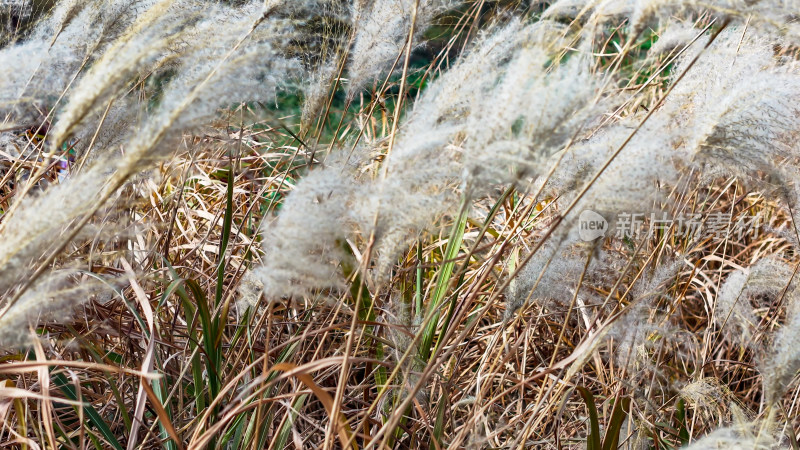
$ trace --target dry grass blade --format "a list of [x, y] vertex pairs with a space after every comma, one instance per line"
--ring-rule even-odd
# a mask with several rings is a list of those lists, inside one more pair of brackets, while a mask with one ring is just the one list
[[[144, 314], [147, 326], [147, 330], [142, 330], [145, 343], [146, 352], [142, 364], [142, 373], [150, 373], [153, 368], [153, 362], [155, 347], [155, 333], [153, 312], [146, 294], [136, 280], [136, 275], [129, 263], [123, 257], [120, 262], [124, 268], [132, 289]], [[131, 431], [131, 436], [135, 436], [142, 423], [149, 386], [144, 386], [150, 382], [142, 378], [139, 383], [139, 391], [137, 395], [136, 400]], [[130, 439], [127, 446], [128, 450], [135, 448], [137, 444], [134, 439]]]

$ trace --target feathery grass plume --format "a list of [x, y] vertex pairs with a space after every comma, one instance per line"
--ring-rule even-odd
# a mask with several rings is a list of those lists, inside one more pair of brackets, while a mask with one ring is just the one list
[[[92, 214], [133, 175], [147, 166], [153, 161], [169, 154], [174, 147], [167, 144], [180, 138], [183, 131], [206, 124], [216, 116], [217, 108], [248, 100], [267, 100], [273, 97], [278, 83], [297, 74], [298, 64], [282, 56], [282, 45], [286, 42], [291, 24], [284, 21], [267, 21], [259, 27], [253, 28], [262, 18], [260, 5], [251, 5], [236, 9], [225, 9], [221, 6], [206, 9], [207, 15], [192, 29], [201, 46], [185, 48], [180, 55], [178, 72], [165, 88], [159, 104], [140, 129], [128, 131], [126, 151], [121, 158], [110, 155], [98, 159], [88, 170], [66, 183], [52, 187], [32, 201], [26, 201], [0, 224], [3, 239], [0, 245], [0, 267], [4, 268], [0, 288], [4, 290], [17, 281], [32, 261], [44, 254], [52, 243], [52, 237], [66, 231], [75, 219]], [[59, 128], [63, 140], [74, 119]], [[52, 211], [46, 221], [37, 219], [44, 211]], [[126, 59], [127, 64], [136, 64], [138, 59]]]
[[[694, 409], [695, 413], [701, 417], [697, 419], [704, 420], [715, 426], [728, 422], [735, 417], [731, 417], [733, 412], [739, 412], [747, 416], [751, 415], [749, 412], [745, 413], [741, 409], [742, 405], [726, 385], [716, 378], [711, 377], [707, 377], [688, 383], [679, 390], [679, 395], [686, 400], [689, 406]], [[731, 410], [731, 405], [738, 409]]]
[[412, 21], [415, 25], [413, 32], [415, 45], [419, 43], [424, 32], [430, 25], [435, 16], [452, 7], [455, 2], [451, 0], [364, 0], [353, 3], [354, 33], [354, 41], [350, 56], [348, 71], [350, 82], [348, 88], [348, 98], [351, 98], [369, 82], [387, 72], [397, 58], [402, 58], [401, 53], [407, 41]]
[[637, 10], [637, 0], [559, 0], [552, 3], [543, 13], [542, 18], [564, 22], [575, 22], [581, 24], [584, 28], [583, 33], [589, 35], [596, 32], [606, 23], [619, 23], [635, 14]]
[[[597, 86], [588, 78], [589, 72], [580, 58], [569, 64], [550, 66], [547, 60], [562, 47], [552, 42], [562, 29], [550, 22], [527, 25], [515, 21], [484, 38], [449, 70], [432, 82], [417, 102], [402, 126], [391, 154], [386, 160], [386, 178], [363, 184], [354, 195], [354, 216], [359, 217], [360, 230], [366, 235], [370, 234], [373, 219], [377, 213], [376, 245], [379, 276], [386, 275], [397, 254], [420, 231], [429, 227], [437, 218], [456, 209], [458, 190], [466, 188], [469, 195], [481, 195], [493, 186], [487, 182], [497, 183], [517, 180], [524, 173], [534, 174], [544, 170], [542, 163], [561, 148], [582, 123], [598, 114], [598, 109], [592, 100], [597, 96]], [[493, 90], [509, 102], [508, 108], [495, 109], [491, 95], [480, 101], [470, 93]], [[573, 75], [586, 81], [580, 90], [571, 89], [568, 82]], [[337, 225], [339, 239], [348, 235]], [[514, 95], [514, 88], [523, 88], [523, 93]], [[474, 132], [468, 131], [478, 123], [482, 124]], [[509, 134], [516, 124], [518, 130]]]
[[297, 76], [300, 69], [297, 61], [283, 57], [283, 50], [291, 37], [292, 25], [290, 21], [271, 19], [263, 20], [263, 10], [256, 4], [250, 4], [231, 10], [221, 7], [205, 13], [210, 17], [197, 24], [193, 38], [204, 44], [199, 46], [191, 46], [181, 51], [176, 67], [176, 74], [165, 87], [157, 108], [148, 119], [141, 130], [132, 139], [128, 150], [129, 154], [143, 152], [131, 158], [158, 153], [158, 142], [168, 136], [204, 125], [216, 117], [218, 109], [246, 101], [268, 101], [274, 97], [278, 88], [283, 82]]
[[685, 448], [687, 450], [715, 450], [719, 449], [742, 450], [774, 450], [787, 448], [785, 444], [770, 431], [762, 430], [759, 422], [752, 424], [743, 424], [735, 426], [717, 429]]
[[347, 229], [352, 227], [350, 212], [353, 207], [352, 191], [355, 187], [349, 173], [341, 173], [335, 169], [312, 171], [298, 184], [281, 209], [281, 213], [261, 231], [265, 239], [273, 243], [263, 258], [264, 264], [253, 271], [264, 285], [265, 295], [271, 300], [286, 295], [304, 295], [315, 289], [335, 289], [344, 286], [342, 278], [336, 266], [345, 257], [339, 245], [345, 245], [342, 241]]
[[[573, 210], [574, 217], [587, 208], [612, 218], [618, 212], [649, 213], [641, 205], [656, 204], [662, 198], [655, 186], [663, 183], [674, 185], [678, 182], [678, 169], [686, 165], [698, 166], [706, 177], [727, 173], [755, 177], [756, 171], [767, 171], [780, 179], [783, 169], [777, 170], [777, 164], [792, 154], [791, 146], [796, 140], [798, 125], [793, 102], [799, 92], [798, 79], [791, 67], [776, 67], [768, 43], [757, 38], [746, 38], [740, 45], [741, 33], [725, 32], [701, 60], [704, 68], [695, 67], [677, 84], [664, 103], [636, 133], [595, 182], [589, 192]], [[572, 187], [579, 190], [633, 131], [639, 119], [635, 116], [597, 133], [590, 140], [575, 146], [549, 182], [555, 186]], [[674, 73], [679, 74], [696, 53], [688, 52], [676, 66]], [[564, 202], [570, 201], [571, 197], [563, 189], [558, 192]], [[567, 223], [576, 220], [566, 217]]]
[[336, 80], [339, 69], [337, 62], [332, 60], [319, 66], [305, 83], [304, 98], [301, 120], [302, 128], [306, 130], [313, 126], [313, 122], [323, 112], [331, 89]]
[[[464, 159], [466, 168], [474, 184], [517, 182], [525, 178], [538, 175], [547, 168], [550, 157], [564, 147], [590, 120], [598, 117], [606, 108], [605, 102], [597, 102], [601, 85], [591, 71], [591, 60], [580, 54], [571, 56], [567, 62], [553, 62], [553, 52], [566, 46], [563, 27], [547, 22], [540, 22], [525, 29], [529, 36], [504, 68], [502, 77], [485, 95], [477, 97], [467, 120], [467, 141], [464, 145]], [[504, 106], [497, 109], [497, 103]]]
[[59, 269], [51, 272], [34, 284], [31, 289], [25, 292], [17, 302], [11, 305], [6, 302], [0, 304], [0, 346], [7, 348], [25, 345], [31, 342], [34, 337], [30, 332], [30, 327], [34, 327], [41, 321], [54, 319], [62, 323], [69, 314], [74, 306], [84, 301], [93, 295], [98, 295], [109, 290], [110, 285], [97, 281], [79, 281], [79, 272], [69, 269]]
[[[233, 9], [222, 6], [209, 7], [183, 37], [192, 37], [173, 60], [175, 74], [163, 88], [158, 105], [137, 130], [129, 130], [126, 139], [128, 143], [124, 157], [110, 166], [119, 168], [117, 178], [124, 180], [153, 161], [167, 155], [175, 148], [169, 143], [181, 138], [182, 133], [206, 124], [216, 117], [218, 108], [232, 105], [245, 101], [268, 101], [274, 97], [283, 80], [295, 78], [299, 71], [299, 63], [282, 55], [291, 36], [292, 21], [276, 19], [265, 20], [264, 12], [258, 4], [249, 4]], [[63, 120], [64, 125], [56, 127], [54, 143], [63, 140], [75, 123], [73, 115]], [[137, 59], [126, 59], [123, 63], [134, 64]], [[203, 45], [187, 45], [192, 42]]]
[[605, 24], [620, 23], [635, 14], [637, 9], [638, 0], [597, 0], [591, 2], [591, 14], [588, 18], [587, 22], [584, 26], [584, 33], [594, 33], [600, 30]]
[[[696, 38], [701, 31], [688, 23], [677, 21], [671, 21], [663, 25], [657, 40], [648, 51], [648, 58], [655, 58], [672, 52], [684, 48]], [[705, 42], [701, 41], [697, 45], [701, 45]]]
[[297, 25], [303, 20], [272, 14], [254, 2], [235, 7], [220, 5], [204, 5], [188, 0], [183, 2], [163, 2], [152, 8], [129, 32], [132, 37], [121, 42], [77, 87], [73, 98], [54, 129], [54, 145], [63, 142], [72, 130], [89, 111], [105, 105], [105, 99], [114, 94], [148, 62], [168, 66], [173, 75], [158, 98], [159, 105], [143, 127], [155, 126], [163, 130], [173, 129], [183, 131], [213, 119], [218, 108], [245, 101], [265, 101], [274, 97], [278, 86], [298, 77], [300, 70], [298, 61], [285, 55], [290, 44], [297, 36]]
[[[684, 259], [679, 255], [670, 261], [666, 261], [656, 266], [652, 273], [644, 276], [632, 289], [632, 304], [629, 311], [616, 322], [610, 335], [618, 339], [613, 353], [619, 364], [627, 365], [637, 360], [641, 355], [640, 348], [645, 344], [647, 336], [660, 330], [660, 324], [656, 323], [663, 318], [664, 312], [658, 310], [657, 305], [659, 300], [668, 296], [667, 292], [669, 287], [674, 281], [680, 270], [684, 265]], [[656, 320], [650, 321], [654, 315]]]
[[738, 25], [747, 23], [748, 27], [760, 33], [780, 37], [785, 41], [797, 43], [800, 38], [800, 27], [796, 22], [795, 12], [800, 6], [797, 0], [777, 1], [762, 0], [750, 2], [735, 0], [717, 0], [709, 2], [698, 2], [694, 0], [646, 0], [642, 1], [590, 0], [561, 0], [553, 3], [543, 15], [544, 19], [577, 20], [592, 24], [591, 28], [601, 25], [610, 19], [616, 19], [616, 23], [621, 22], [624, 18], [628, 19], [630, 36], [637, 36], [647, 28], [659, 29], [658, 23], [677, 18], [686, 19], [709, 13], [719, 19], [728, 20]]
[[91, 163], [106, 154], [118, 152], [122, 149], [127, 141], [130, 131], [140, 128], [147, 115], [147, 109], [141, 100], [133, 95], [123, 95], [109, 101], [106, 107], [89, 114], [83, 119], [83, 125], [75, 128], [71, 139], [69, 139], [71, 149], [75, 151], [76, 160], [80, 161], [80, 166]]
[[[603, 215], [609, 220], [609, 229], [616, 229], [617, 220], [621, 214], [647, 214], [661, 210], [661, 202], [665, 200], [664, 193], [658, 188], [663, 183], [675, 183], [679, 177], [670, 149], [664, 146], [658, 136], [659, 128], [655, 123], [643, 127], [614, 158], [565, 220], [571, 224], [582, 211], [589, 209]], [[573, 152], [590, 152], [585, 156], [588, 165], [593, 170], [580, 172], [594, 176], [632, 132], [636, 120], [626, 120], [597, 134], [583, 145], [576, 146]], [[570, 182], [583, 189], [591, 179]], [[565, 192], [564, 201], [571, 200], [574, 194]]]
[[721, 329], [728, 330], [728, 325], [737, 329], [730, 333], [734, 336], [744, 333], [745, 336], [749, 336], [757, 323], [757, 319], [753, 313], [747, 297], [741, 297], [744, 291], [750, 274], [746, 271], [737, 271], [729, 275], [721, 287], [718, 294], [715, 305], [714, 316]]
[[[603, 290], [607, 289], [616, 282], [616, 276], [625, 264], [621, 254], [605, 250], [597, 242], [586, 242], [581, 240], [576, 233], [570, 231], [562, 233], [558, 232], [541, 246], [510, 284], [506, 303], [505, 320], [512, 318], [514, 313], [529, 300], [548, 310], [555, 310], [568, 308], [574, 297], [583, 318], [584, 323], [588, 321], [583, 305], [592, 303], [601, 304], [603, 299], [595, 293], [597, 289]], [[575, 293], [582, 276], [581, 288]], [[588, 257], [592, 258], [586, 267]]]
[[[379, 220], [376, 234], [379, 266], [378, 273], [386, 274], [397, 252], [410, 236], [429, 226], [432, 220], [457, 205], [457, 188], [462, 167], [458, 162], [458, 148], [451, 145], [458, 133], [464, 131], [463, 115], [470, 111], [470, 90], [486, 88], [497, 79], [493, 68], [502, 62], [512, 50], [522, 28], [520, 23], [516, 22], [485, 38], [426, 90], [403, 125], [391, 155], [384, 163], [388, 165], [386, 179], [356, 183], [352, 171], [340, 169], [340, 163], [316, 170], [297, 186], [274, 223], [265, 229], [265, 235], [278, 244], [273, 256], [266, 256], [264, 265], [257, 272], [264, 282], [268, 295], [281, 295], [289, 293], [306, 293], [308, 289], [338, 286], [335, 271], [337, 241], [353, 236], [357, 232], [369, 236], [377, 211]], [[301, 242], [286, 238], [305, 228], [309, 216], [316, 217], [313, 242]], [[325, 261], [319, 259], [318, 254], [328, 255]], [[326, 200], [334, 193], [336, 201]]]
[[[200, 111], [201, 97], [196, 97], [180, 118], [183, 123], [195, 123], [212, 118], [208, 111], [240, 101], [263, 101], [273, 97], [275, 86], [299, 78], [300, 68], [291, 48], [299, 42], [318, 40], [310, 23], [331, 19], [326, 14], [336, 12], [327, 6], [318, 12], [314, 8], [331, 2], [309, 1], [290, 5], [274, 4], [265, 9], [258, 2], [248, 2], [237, 6], [207, 5], [190, 0], [176, 2], [160, 2], [149, 8], [115, 43], [92, 68], [71, 93], [70, 101], [54, 127], [52, 143], [57, 146], [68, 138], [89, 114], [101, 111], [136, 79], [154, 73], [169, 80], [162, 89], [154, 93], [160, 112], [168, 110], [170, 95], [176, 100], [198, 84], [202, 87], [196, 92], [207, 92], [209, 100], [222, 92], [213, 92], [213, 85], [237, 70], [232, 79], [240, 80], [238, 86], [232, 85], [208, 107], [204, 107], [203, 119], [186, 115]], [[258, 62], [258, 52], [273, 56]], [[241, 83], [249, 79], [249, 87]], [[306, 58], [315, 58], [307, 53]]]
[[[677, 157], [664, 130], [666, 116], [659, 111], [647, 122], [640, 125], [641, 117], [636, 115], [620, 119], [613, 123], [600, 128], [593, 127], [590, 119], [599, 117], [599, 112], [610, 109], [605, 105], [622, 104], [625, 98], [621, 96], [608, 95], [593, 111], [585, 106], [583, 119], [570, 123], [574, 133], [585, 127], [589, 136], [575, 135], [576, 141], [567, 149], [552, 156], [550, 166], [556, 165], [550, 178], [541, 178], [533, 185], [537, 191], [541, 189], [546, 196], [558, 198], [558, 205], [570, 205], [581, 192], [581, 197], [564, 219], [561, 233], [566, 233], [575, 228], [579, 217], [583, 211], [590, 210], [600, 214], [608, 221], [608, 230], [616, 229], [616, 221], [620, 214], [645, 214], [661, 211], [664, 194], [658, 187], [664, 183], [670, 184], [678, 181]], [[588, 100], [591, 92], [586, 92], [583, 98]], [[595, 179], [602, 167], [604, 171]]]
[[[192, 2], [171, 2], [162, 0], [146, 11], [120, 39], [115, 42], [91, 68], [70, 93], [69, 101], [59, 116], [52, 130], [52, 146], [58, 146], [65, 141], [74, 128], [80, 125], [86, 115], [106, 105], [110, 99], [126, 86], [134, 75], [144, 75], [153, 69], [153, 64], [160, 60], [162, 64], [167, 63], [163, 58], [176, 57], [178, 53], [170, 50], [171, 45], [180, 48], [181, 38], [190, 33], [192, 19], [199, 20], [204, 12]], [[218, 16], [212, 12], [206, 20], [212, 20]]]
[[[437, 217], [454, 210], [457, 186], [469, 199], [487, 193], [499, 183], [518, 182], [522, 177], [544, 173], [548, 157], [558, 152], [584, 123], [596, 117], [606, 104], [593, 102], [598, 93], [597, 84], [588, 81], [589, 72], [579, 57], [569, 64], [549, 65], [547, 61], [563, 49], [557, 38], [564, 31], [559, 25], [544, 22], [527, 25], [514, 21], [485, 39], [452, 68], [433, 82], [417, 102], [402, 127], [391, 155], [386, 160], [388, 174], [371, 201], [380, 208], [378, 228], [380, 262], [378, 272], [383, 274], [400, 249]], [[500, 96], [503, 107], [498, 109], [493, 95], [474, 97], [471, 93], [488, 91]], [[569, 86], [567, 81], [572, 75], [587, 81], [582, 87]], [[414, 193], [398, 203], [397, 194], [404, 191]]]
[[27, 26], [33, 19], [35, 12], [33, 2], [28, 0], [4, 0], [0, 5], [0, 45], [5, 44], [26, 31]]
[[590, 0], [557, 0], [548, 6], [542, 15], [542, 19], [558, 21], [565, 21], [584, 20], [590, 16], [594, 6], [598, 2]]
[[564, 242], [559, 243], [551, 238], [538, 250], [510, 284], [506, 304], [505, 318], [508, 319], [529, 300], [535, 301], [546, 308], [556, 305], [562, 306], [569, 305], [581, 273], [586, 262], [587, 252], [586, 246], [576, 245], [575, 241], [570, 245]]
[[701, 14], [710, 12], [719, 18], [742, 24], [747, 23], [749, 27], [761, 33], [779, 36], [785, 41], [797, 43], [800, 36], [800, 30], [796, 22], [796, 12], [800, 6], [797, 0], [763, 0], [755, 1], [729, 0], [716, 0], [709, 2], [698, 2], [694, 0], [648, 0], [635, 3], [635, 10], [630, 18], [632, 32], [637, 33], [643, 30], [654, 22], [667, 17], [689, 17], [694, 14]]
[[754, 307], [753, 302], [762, 296], [768, 296], [771, 300], [785, 287], [792, 273], [787, 264], [772, 258], [766, 258], [760, 260], [750, 268], [733, 272], [728, 276], [720, 287], [715, 304], [713, 317], [716, 324], [731, 338], [737, 342], [746, 343], [760, 321], [753, 312]]
[[[333, 87], [338, 82], [337, 77], [344, 61], [341, 61], [347, 54], [352, 25], [351, 9], [347, 3], [337, 0], [316, 0], [296, 3], [283, 8], [291, 12], [291, 17], [309, 17], [299, 28], [299, 39], [291, 44], [292, 51], [302, 62], [306, 74], [301, 81], [301, 88], [303, 95], [303, 105], [301, 117], [301, 132], [308, 131], [323, 113]], [[303, 3], [302, 8], [298, 7]]]
[[[701, 57], [699, 66], [689, 71], [664, 104], [663, 111], [675, 122], [666, 128], [674, 133], [673, 139], [687, 155], [687, 159], [701, 166], [706, 171], [744, 176], [751, 180], [762, 178], [754, 173], [761, 171], [777, 175], [777, 166], [790, 156], [796, 155], [795, 143], [800, 135], [800, 123], [796, 118], [800, 111], [797, 106], [800, 95], [800, 73], [796, 64], [779, 62], [774, 59], [771, 41], [750, 34], [743, 36], [741, 31], [731, 30], [723, 33], [718, 39]], [[692, 56], [687, 55], [679, 60], [676, 66], [677, 74]]]
[[259, 305], [264, 286], [262, 282], [254, 275], [252, 271], [247, 270], [242, 277], [238, 289], [239, 297], [237, 301], [237, 307], [243, 311], [249, 308], [257, 308]]
[[[479, 40], [478, 44], [429, 86], [417, 102], [402, 126], [391, 154], [386, 160], [386, 177], [351, 188], [346, 188], [347, 181], [339, 175], [312, 175], [312, 179], [333, 180], [337, 192], [353, 207], [349, 215], [357, 225], [351, 230], [344, 228], [340, 213], [316, 222], [319, 232], [316, 247], [323, 237], [333, 240], [346, 238], [357, 229], [364, 235], [371, 234], [374, 218], [378, 217], [376, 236], [379, 274], [386, 275], [399, 249], [420, 231], [430, 226], [439, 216], [455, 209], [458, 204], [458, 188], [465, 183], [461, 175], [464, 169], [462, 146], [468, 116], [482, 107], [476, 104], [471, 93], [488, 89], [504, 74], [509, 73], [506, 63], [517, 46], [535, 35], [530, 28], [516, 21]], [[300, 225], [280, 216], [305, 216], [312, 211], [294, 211], [294, 208], [320, 208], [308, 200], [299, 201], [284, 206], [273, 230], [282, 230]], [[314, 183], [300, 184], [292, 195], [312, 198], [317, 195]], [[279, 285], [269, 273], [286, 273], [282, 268], [268, 269], [258, 272], [271, 279], [264, 282], [268, 287]], [[318, 267], [318, 261], [308, 261], [303, 267], [315, 267], [326, 281], [333, 273]], [[517, 116], [507, 118], [501, 123], [511, 126]], [[532, 64], [534, 73], [540, 73], [543, 68]], [[312, 194], [303, 194], [301, 189], [310, 189]], [[288, 229], [277, 234], [297, 232]], [[309, 255], [308, 248], [298, 254]], [[327, 242], [326, 247], [333, 248], [333, 242]], [[267, 267], [276, 266], [267, 259]], [[310, 286], [326, 284], [311, 282]], [[296, 261], [285, 268], [298, 265]]]
[[[54, 238], [62, 235], [70, 223], [90, 210], [94, 205], [92, 201], [104, 188], [109, 171], [101, 167], [96, 167], [64, 183], [53, 185], [44, 192], [31, 199], [26, 196], [23, 206], [7, 217], [3, 217], [0, 245], [0, 267], [2, 271], [0, 278], [0, 292], [5, 292], [12, 286], [25, 279], [29, 272], [29, 265], [52, 250], [61, 242]], [[46, 221], [42, 218], [46, 211]]]
[[[576, 144], [552, 158], [557, 165], [550, 178], [537, 180], [535, 187], [549, 197], [557, 198], [556, 206], [571, 205], [579, 193], [584, 193], [570, 211], [563, 215], [563, 220], [551, 238], [568, 245], [580, 242], [579, 231], [581, 216], [586, 210], [598, 214], [606, 220], [604, 237], [609, 238], [625, 237], [634, 239], [642, 237], [646, 230], [640, 229], [636, 224], [651, 213], [662, 211], [662, 203], [665, 197], [659, 186], [663, 183], [675, 182], [678, 173], [671, 160], [669, 149], [662, 146], [657, 134], [658, 126], [644, 126], [613, 159], [609, 160], [622, 143], [630, 137], [635, 123], [631, 118], [597, 131], [590, 138]], [[605, 162], [610, 162], [598, 178], [594, 178]], [[554, 280], [558, 286], [558, 278]]]
[[[766, 400], [767, 405], [771, 405], [778, 401], [786, 391], [789, 385], [800, 369], [800, 342], [798, 342], [798, 330], [800, 330], [800, 300], [798, 296], [796, 278], [786, 291], [783, 301], [787, 304], [787, 320], [774, 336], [770, 351], [760, 364]], [[785, 286], [793, 273], [790, 272], [783, 282]]]
[[35, 119], [40, 110], [47, 111], [52, 108], [71, 80], [84, 64], [88, 64], [108, 48], [109, 44], [121, 34], [152, 1], [84, 0], [58, 3], [50, 14], [39, 22], [23, 42], [3, 48], [0, 52], [0, 66], [14, 67], [14, 71], [7, 71], [0, 80], [0, 113], [12, 113], [15, 120], [22, 122]]

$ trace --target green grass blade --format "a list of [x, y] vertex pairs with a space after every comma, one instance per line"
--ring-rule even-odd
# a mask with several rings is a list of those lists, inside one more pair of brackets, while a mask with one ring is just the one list
[[578, 386], [577, 389], [585, 401], [589, 415], [590, 427], [590, 431], [587, 440], [587, 450], [601, 450], [600, 430], [599, 423], [598, 412], [595, 403], [593, 394], [586, 388], [582, 386]]
[[[428, 307], [428, 314], [430, 314], [438, 308], [445, 296], [451, 281], [452, 274], [456, 263], [455, 259], [460, 250], [467, 221], [468, 209], [465, 204], [461, 207], [461, 212], [457, 220], [452, 229], [445, 252], [443, 256], [444, 262], [439, 272], [433, 296]], [[424, 330], [420, 347], [420, 356], [426, 362], [430, 356], [439, 321], [439, 313], [434, 313]]]
[[690, 440], [690, 436], [686, 422], [686, 412], [685, 401], [683, 398], [679, 398], [677, 402], [677, 408], [676, 417], [678, 421], [678, 430], [680, 442], [681, 445], [688, 445]]
[[617, 448], [619, 444], [620, 435], [624, 421], [630, 409], [630, 405], [631, 399], [628, 397], [621, 397], [615, 402], [610, 420], [605, 435], [603, 443], [603, 450], [613, 450]]
[[215, 306], [219, 306], [222, 298], [224, 287], [224, 280], [226, 261], [225, 255], [229, 242], [232, 225], [233, 213], [233, 189], [234, 185], [233, 164], [231, 163], [228, 168], [227, 175], [226, 203], [223, 221], [223, 227], [220, 241], [219, 254], [219, 258], [217, 270], [217, 283], [215, 291]]
[[[446, 447], [443, 442], [444, 424], [445, 414], [447, 410], [447, 401], [448, 400], [444, 399], [438, 403], [436, 420], [434, 426], [433, 435], [433, 439], [430, 444], [430, 450], [436, 450], [437, 448], [442, 448]], [[438, 444], [438, 447], [434, 443], [434, 442]]]
[[199, 284], [193, 280], [186, 280], [186, 284], [192, 293], [196, 301], [200, 318], [204, 353], [205, 353], [208, 366], [206, 372], [208, 377], [209, 395], [209, 403], [212, 402], [220, 391], [221, 385], [219, 378], [219, 368], [216, 362], [221, 360], [221, 355], [215, 344], [214, 336], [216, 336], [216, 323], [211, 319], [208, 301]]
[[[118, 450], [123, 450], [124, 448], [119, 442], [114, 434], [108, 425], [94, 407], [89, 404], [84, 403], [82, 407], [84, 413], [90, 424], [94, 426], [111, 446]], [[59, 373], [51, 373], [54, 384], [69, 400], [77, 401], [78, 397], [74, 388], [63, 374]]]
[[288, 439], [293, 425], [299, 413], [299, 411], [303, 406], [308, 395], [309, 394], [303, 394], [298, 396], [292, 404], [291, 410], [286, 421], [279, 432], [276, 440], [276, 444], [274, 448], [279, 449], [287, 448]]

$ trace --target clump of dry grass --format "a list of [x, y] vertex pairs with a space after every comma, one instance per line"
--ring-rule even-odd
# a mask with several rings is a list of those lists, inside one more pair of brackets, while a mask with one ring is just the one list
[[[13, 34], [1, 36], [0, 62], [15, 69], [0, 84], [0, 313], [2, 441], [26, 448], [287, 448], [560, 448], [584, 445], [607, 448], [774, 448], [796, 445], [798, 299], [796, 295], [797, 240], [798, 80], [796, 24], [779, 3], [563, 2], [534, 6], [519, 2], [338, 0], [235, 2], [77, 0], [35, 7]], [[586, 238], [585, 217], [605, 221], [602, 235]]]

